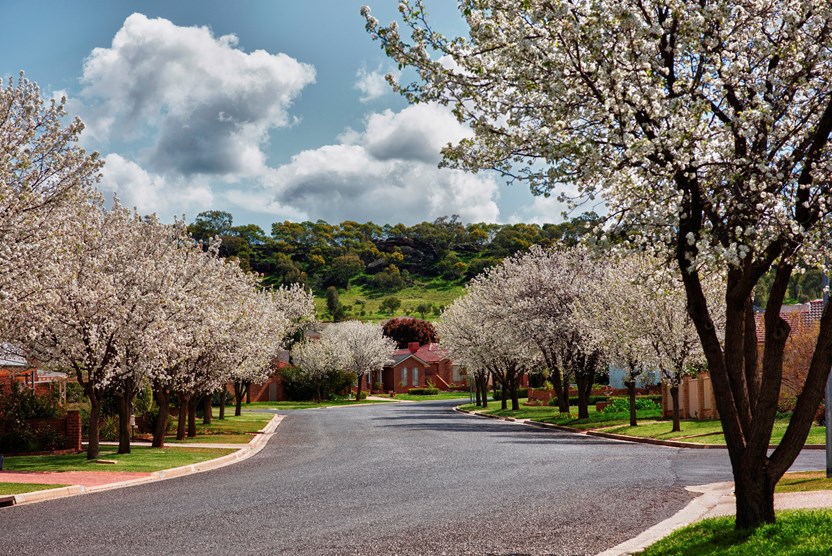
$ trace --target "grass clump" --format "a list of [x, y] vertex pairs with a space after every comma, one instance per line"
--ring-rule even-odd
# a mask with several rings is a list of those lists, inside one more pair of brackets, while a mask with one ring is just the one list
[[63, 484], [46, 484], [24, 483], [16, 483], [0, 482], [0, 496], [23, 494], [33, 492], [70, 486]]
[[649, 547], [643, 552], [643, 556], [743, 556], [747, 555], [786, 556], [824, 556], [832, 553], [832, 510], [800, 510], [777, 512], [777, 523], [764, 525], [752, 531], [736, 531], [734, 517], [724, 517], [705, 520], [679, 530]]
[[132, 447], [130, 454], [117, 454], [117, 447], [103, 446], [98, 459], [115, 460], [116, 464], [100, 464], [87, 460], [85, 453], [61, 455], [29, 456], [10, 456], [5, 459], [5, 469], [12, 471], [85, 471], [108, 472], [151, 472], [199, 463], [226, 455], [235, 451], [230, 449], [187, 448], [169, 447], [164, 448]]

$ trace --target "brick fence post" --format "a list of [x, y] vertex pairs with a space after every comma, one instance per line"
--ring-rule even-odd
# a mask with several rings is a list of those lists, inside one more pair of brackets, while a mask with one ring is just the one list
[[72, 410], [67, 412], [67, 424], [66, 426], [68, 442], [68, 448], [72, 449], [77, 452], [82, 451], [82, 437], [81, 416], [79, 410]]

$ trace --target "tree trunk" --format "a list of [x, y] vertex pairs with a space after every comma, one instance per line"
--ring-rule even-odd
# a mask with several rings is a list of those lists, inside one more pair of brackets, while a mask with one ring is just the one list
[[672, 385], [670, 388], [670, 392], [672, 403], [672, 407], [673, 423], [672, 432], [677, 432], [681, 431], [680, 422], [679, 394], [679, 385]]
[[759, 462], [747, 461], [740, 464], [739, 469], [734, 468], [736, 507], [737, 511], [735, 525], [737, 529], [753, 529], [762, 524], [775, 522], [774, 503], [774, 490], [776, 482], [771, 480], [767, 471], [767, 467], [760, 467]]
[[98, 458], [100, 450], [99, 438], [99, 434], [101, 411], [101, 402], [97, 394], [90, 388], [88, 394], [90, 401], [90, 416], [89, 433], [87, 455], [87, 460], [93, 460]]
[[482, 407], [481, 394], [481, 388], [480, 381], [478, 377], [477, 377], [473, 379], [474, 381], [474, 385], [476, 400], [476, 407]]
[[246, 400], [246, 404], [250, 404], [251, 402], [251, 382], [246, 380], [245, 384]]
[[363, 376], [361, 375], [357, 375], [358, 381], [357, 379], [358, 386], [357, 384], [356, 401], [360, 401], [361, 399]]
[[480, 388], [482, 396], [482, 407], [487, 409], [488, 405], [488, 374], [484, 374], [479, 378], [480, 384]]
[[223, 388], [220, 393], [220, 407], [218, 419], [223, 421], [225, 418], [225, 407], [226, 403], [227, 389], [225, 385], [223, 385]]
[[512, 411], [519, 411], [520, 407], [519, 408], [518, 389], [518, 384], [523, 374], [512, 371], [508, 378], [508, 382], [509, 390], [511, 398], [512, 406]]
[[578, 389], [578, 419], [589, 419], [588, 407], [589, 397], [594, 379], [594, 371], [591, 372], [581, 373], [576, 373], [576, 378]]
[[626, 384], [628, 392], [629, 406], [630, 426], [637, 426], [636, 401], [636, 383], [634, 379]]
[[118, 454], [127, 454], [131, 453], [130, 439], [131, 440], [130, 420], [132, 413], [132, 401], [128, 394], [119, 393], [115, 395], [116, 401], [116, 406], [119, 419], [119, 441]]
[[178, 395], [179, 403], [179, 407], [176, 439], [180, 441], [186, 439], [186, 432], [187, 412], [190, 396]]
[[235, 401], [235, 416], [241, 416], [241, 409], [243, 397], [245, 394], [245, 384], [241, 381], [234, 381]]
[[552, 381], [554, 393], [556, 397], [560, 413], [569, 413], [569, 385], [564, 383], [561, 370], [557, 370], [550, 373], [550, 381]]
[[190, 439], [196, 437], [196, 409], [198, 405], [199, 401], [199, 397], [193, 396], [189, 401], [187, 405], [188, 428], [187, 435]]
[[165, 438], [167, 430], [167, 426], [169, 418], [170, 400], [170, 393], [166, 388], [162, 387], [154, 390], [154, 394], [159, 410], [154, 429], [152, 447], [159, 448], [164, 447]]
[[212, 395], [213, 394], [209, 393], [205, 395], [203, 402], [203, 425], [210, 425], [212, 421]]
[[507, 410], [508, 388], [504, 382], [501, 386], [500, 396], [501, 402], [501, 410]]

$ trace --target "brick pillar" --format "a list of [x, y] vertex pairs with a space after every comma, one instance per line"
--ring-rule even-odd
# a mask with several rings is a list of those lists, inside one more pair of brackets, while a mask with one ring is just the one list
[[81, 416], [78, 410], [67, 411], [66, 422], [66, 426], [68, 442], [68, 448], [72, 449], [77, 452], [82, 451], [82, 435]]

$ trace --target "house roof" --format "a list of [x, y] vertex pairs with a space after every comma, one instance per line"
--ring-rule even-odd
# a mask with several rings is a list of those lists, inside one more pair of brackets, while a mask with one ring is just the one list
[[421, 363], [425, 365], [429, 365], [429, 362], [424, 360], [412, 353], [407, 350], [396, 350], [399, 351], [404, 351], [407, 353], [394, 353], [391, 357], [393, 363], [387, 366], [394, 367], [398, 365], [406, 360], [411, 358], [415, 359]]
[[438, 362], [449, 358], [446, 352], [436, 343], [428, 343], [421, 346], [414, 352], [407, 348], [395, 350], [392, 356], [394, 359], [398, 356], [406, 356], [412, 354], [424, 362], [429, 363]]
[[[820, 320], [824, 306], [823, 299], [817, 299], [803, 304], [783, 305], [780, 310], [780, 315], [794, 329], [799, 327], [811, 325]], [[757, 339], [758, 343], [764, 343], [765, 337], [765, 328], [764, 311], [755, 312], [756, 330]]]
[[25, 358], [19, 354], [19, 350], [16, 350], [13, 345], [5, 343], [0, 343], [0, 367], [26, 367], [27, 363]]

